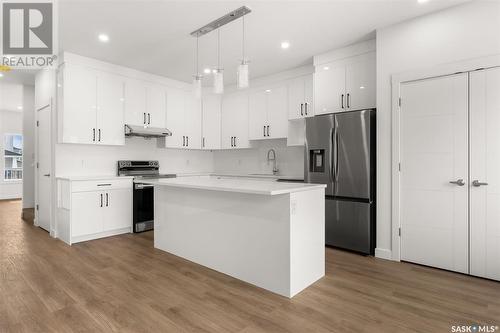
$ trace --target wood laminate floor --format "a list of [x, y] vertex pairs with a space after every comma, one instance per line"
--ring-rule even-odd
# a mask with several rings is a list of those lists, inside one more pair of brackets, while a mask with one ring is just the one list
[[0, 207], [0, 332], [182, 332], [451, 332], [451, 325], [477, 323], [500, 325], [500, 283], [415, 265], [364, 257], [328, 248], [326, 250], [326, 277], [290, 300], [153, 248], [153, 233], [123, 235], [69, 246], [49, 236], [46, 232], [21, 220], [21, 201], [2, 201]]

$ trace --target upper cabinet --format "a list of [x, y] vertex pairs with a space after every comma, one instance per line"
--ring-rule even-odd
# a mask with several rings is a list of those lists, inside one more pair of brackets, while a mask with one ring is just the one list
[[134, 79], [128, 79], [125, 84], [125, 124], [156, 127], [165, 127], [166, 107], [166, 98], [167, 100], [166, 88], [160, 85], [157, 85]]
[[247, 94], [242, 92], [237, 92], [224, 95], [222, 101], [221, 128], [221, 148], [226, 149], [249, 148], [250, 146], [249, 138], [248, 113], [248, 101], [249, 99]]
[[201, 149], [201, 101], [194, 98], [190, 92], [176, 89], [172, 89], [167, 92], [167, 102], [166, 125], [173, 135], [164, 139], [164, 146], [168, 148]]
[[288, 91], [286, 86], [276, 86], [274, 87], [261, 89], [254, 92], [249, 95], [249, 136], [250, 140], [265, 139], [286, 138], [288, 131]]
[[290, 120], [299, 119], [307, 117], [310, 117], [314, 115], [313, 97], [313, 76], [311, 75], [301, 76], [290, 81], [288, 87], [288, 117]]
[[202, 101], [202, 149], [213, 150], [221, 148], [221, 95], [206, 95], [208, 96], [203, 96]]
[[315, 115], [331, 113], [372, 108], [376, 108], [376, 63], [375, 52], [368, 52], [363, 54], [327, 63], [316, 65], [314, 76], [314, 93]]
[[58, 134], [59, 142], [64, 143], [91, 144], [123, 145], [125, 140], [124, 135], [124, 78], [116, 75], [96, 71], [79, 65], [65, 64], [58, 75], [58, 85], [59, 89], [58, 98], [58, 115], [59, 119]]

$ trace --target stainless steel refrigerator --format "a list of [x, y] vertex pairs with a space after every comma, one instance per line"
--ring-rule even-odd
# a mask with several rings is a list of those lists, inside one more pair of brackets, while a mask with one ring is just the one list
[[374, 254], [375, 244], [375, 197], [376, 191], [375, 152], [375, 109], [323, 115], [307, 118], [306, 123], [305, 162], [305, 181], [311, 183], [318, 183], [327, 184], [325, 202], [325, 237], [326, 245], [342, 248], [366, 254]]

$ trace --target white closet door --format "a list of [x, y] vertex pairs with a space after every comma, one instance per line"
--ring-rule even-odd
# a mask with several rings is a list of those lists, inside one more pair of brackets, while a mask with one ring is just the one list
[[[401, 256], [403, 260], [450, 270], [468, 273], [468, 140], [467, 135], [468, 119], [468, 74], [454, 75], [410, 82], [401, 85], [402, 106], [400, 116], [401, 140], [400, 144], [401, 154], [401, 206], [400, 216], [401, 222]], [[464, 181], [463, 185], [449, 183], [460, 179]]]
[[[494, 68], [470, 73], [470, 177], [471, 181], [470, 192], [470, 261], [471, 274], [492, 279], [500, 280], [500, 68]], [[472, 184], [474, 180], [488, 185]]]

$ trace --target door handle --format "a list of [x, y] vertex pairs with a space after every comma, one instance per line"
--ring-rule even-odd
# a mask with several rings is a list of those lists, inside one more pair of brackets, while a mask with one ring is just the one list
[[489, 184], [486, 182], [479, 182], [478, 180], [474, 180], [472, 183], [473, 186], [478, 187], [482, 186], [486, 186]]
[[304, 105], [305, 104], [301, 103], [301, 108], [300, 106], [301, 110], [301, 116], [303, 116], [303, 109]]
[[234, 147], [234, 137], [231, 137], [231, 147]]
[[305, 105], [305, 114], [307, 117], [308, 113], [308, 103], [307, 102], [303, 105]]
[[183, 143], [182, 145], [184, 148], [185, 144], [185, 136], [183, 136]]
[[347, 108], [350, 108], [350, 93], [347, 93], [346, 97], [347, 105], [346, 103]]
[[464, 186], [465, 184], [464, 180], [463, 179], [459, 179], [455, 181], [451, 181], [448, 183], [453, 184], [460, 186]]
[[144, 111], [143, 116], [143, 124], [146, 125], [146, 114]]
[[270, 126], [268, 124], [267, 127], [267, 134], [268, 138], [270, 135], [269, 130]]
[[266, 134], [266, 129], [265, 131], [266, 127], [264, 124], [263, 129], [263, 135], [265, 138]]
[[186, 146], [189, 146], [189, 136], [186, 136]]
[[341, 97], [341, 108], [344, 109], [344, 94], [342, 94]]
[[100, 207], [103, 207], [103, 196], [101, 192], [100, 197]]
[[333, 183], [333, 147], [334, 141], [333, 143], [334, 132], [334, 128], [330, 128], [329, 138], [330, 140], [328, 155], [329, 163], [329, 177], [330, 183]]
[[49, 177], [50, 177], [50, 173], [49, 174], [45, 174], [42, 176]]
[[234, 137], [234, 147], [237, 147], [237, 140], [236, 142], [237, 137]]
[[151, 124], [151, 117], [149, 112], [148, 115], [148, 124]]
[[98, 141], [101, 142], [101, 129], [98, 129]]
[[108, 200], [109, 197], [107, 192], [106, 194], [106, 207], [110, 206], [109, 205], [109, 198]]

